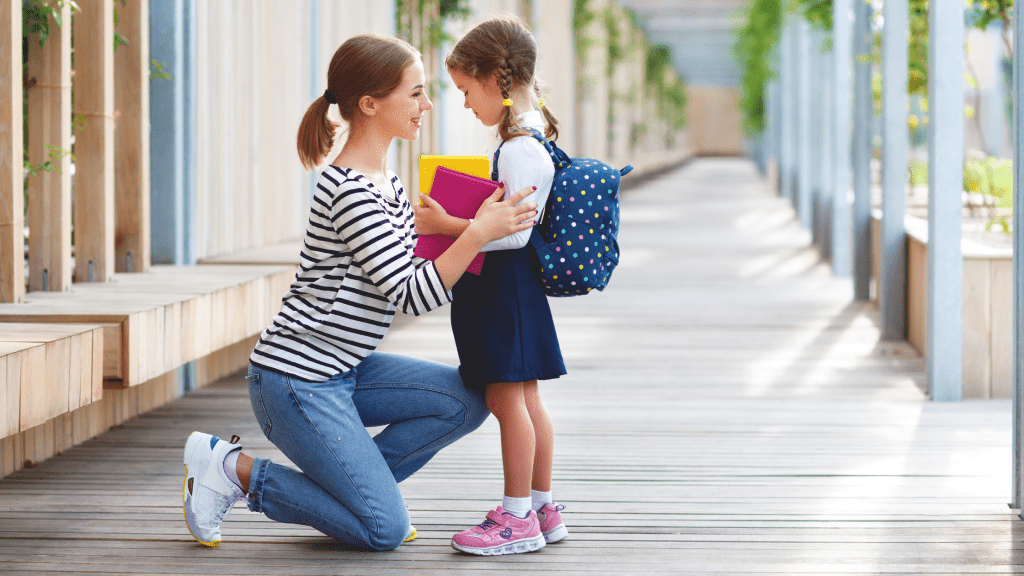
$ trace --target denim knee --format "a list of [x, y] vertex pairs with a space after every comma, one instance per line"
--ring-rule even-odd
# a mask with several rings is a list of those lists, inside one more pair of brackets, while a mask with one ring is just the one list
[[468, 390], [465, 399], [465, 421], [464, 426], [466, 427], [465, 434], [475, 430], [485, 422], [490, 413], [485, 400], [483, 393], [476, 390]]
[[411, 524], [407, 513], [404, 507], [385, 518], [380, 518], [377, 523], [376, 530], [368, 530], [368, 539], [367, 544], [373, 549], [379, 551], [387, 551], [396, 549], [402, 544], [410, 532]]

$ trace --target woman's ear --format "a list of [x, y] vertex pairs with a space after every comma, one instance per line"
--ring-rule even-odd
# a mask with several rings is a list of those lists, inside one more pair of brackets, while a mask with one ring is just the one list
[[364, 95], [358, 100], [358, 107], [362, 113], [368, 116], [374, 116], [377, 111], [377, 102], [372, 96]]

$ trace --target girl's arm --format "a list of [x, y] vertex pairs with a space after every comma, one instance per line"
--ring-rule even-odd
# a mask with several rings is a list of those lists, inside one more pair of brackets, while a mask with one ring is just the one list
[[[526, 197], [524, 201], [536, 203], [538, 210], [537, 223], [542, 220], [554, 177], [554, 166], [550, 156], [542, 145], [532, 137], [523, 136], [512, 139], [504, 145], [499, 156], [498, 165], [499, 176], [506, 184], [507, 190], [519, 190], [530, 186], [535, 191]], [[481, 251], [520, 249], [528, 244], [532, 231], [527, 229], [490, 242], [483, 247]]]
[[505, 189], [499, 187], [479, 208], [472, 222], [468, 224], [452, 246], [434, 261], [434, 265], [445, 287], [450, 290], [465, 271], [473, 259], [487, 242], [513, 234], [531, 230], [536, 214], [536, 204], [522, 201], [534, 192], [531, 188], [524, 188], [504, 201]]

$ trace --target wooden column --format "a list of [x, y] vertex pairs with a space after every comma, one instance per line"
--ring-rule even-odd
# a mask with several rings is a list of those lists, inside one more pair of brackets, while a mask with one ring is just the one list
[[114, 54], [114, 68], [116, 79], [114, 88], [116, 117], [115, 126], [115, 269], [119, 272], [144, 272], [151, 265], [150, 234], [150, 128], [149, 89], [150, 83], [149, 2], [144, 0], [128, 0], [126, 4], [116, 3], [119, 16], [116, 30], [128, 40], [129, 44], [118, 47]]
[[60, 10], [63, 26], [58, 26], [51, 19], [49, 35], [44, 47], [40, 48], [37, 34], [28, 38], [28, 150], [29, 162], [37, 165], [51, 158], [58, 170], [43, 172], [29, 178], [28, 194], [29, 246], [30, 267], [29, 276], [29, 290], [67, 291], [71, 283], [71, 157], [61, 151], [71, 152], [71, 8], [65, 4]]
[[853, 0], [855, 17], [853, 28], [854, 77], [853, 148], [853, 172], [854, 194], [852, 223], [853, 229], [853, 255], [854, 295], [857, 300], [868, 300], [871, 269], [870, 229], [872, 176], [871, 176], [873, 97], [871, 83], [871, 64], [867, 59], [871, 53], [870, 23], [872, 12], [871, 5], [861, 0]]
[[74, 16], [75, 36], [75, 113], [84, 125], [76, 128], [75, 159], [76, 168], [75, 189], [75, 266], [74, 281], [79, 282], [105, 282], [113, 275], [114, 268], [114, 101], [113, 0], [80, 0], [81, 11]]
[[906, 235], [904, 226], [906, 189], [908, 166], [908, 96], [907, 92], [909, 11], [907, 0], [886, 0], [883, 7], [884, 15], [882, 82], [883, 118], [882, 130], [883, 140], [882, 185], [881, 257], [877, 289], [883, 340], [904, 340], [906, 335]]
[[963, 261], [961, 248], [964, 116], [964, 5], [959, 2], [930, 2], [929, 9], [928, 99], [929, 107], [929, 202], [928, 267], [926, 359], [929, 388], [932, 399], [938, 401], [954, 401], [962, 398], [962, 293]]
[[[1014, 202], [1013, 215], [1013, 249], [1014, 305], [1013, 309], [1014, 329], [1013, 349], [1014, 353], [1013, 464], [1013, 493], [1011, 507], [1019, 510], [1024, 500], [1024, 459], [1021, 454], [1024, 443], [1024, 378], [1024, 283], [1024, 101], [1016, 97], [1013, 102], [1013, 123], [1011, 133], [1013, 137]], [[1015, 15], [1013, 21], [1013, 40], [1014, 48], [1012, 94], [1024, 94], [1024, 50], [1024, 18]]]
[[23, 141], [22, 66], [22, 20], [20, 3], [6, 2], [0, 10], [0, 303], [15, 303], [23, 301], [25, 292], [24, 263]]
[[833, 0], [833, 46], [834, 56], [832, 89], [833, 139], [833, 167], [834, 173], [832, 193], [831, 254], [833, 275], [844, 278], [851, 274], [852, 260], [851, 212], [848, 198], [851, 175], [851, 96], [852, 92], [851, 77], [853, 57], [852, 52], [852, 20], [853, 0]]

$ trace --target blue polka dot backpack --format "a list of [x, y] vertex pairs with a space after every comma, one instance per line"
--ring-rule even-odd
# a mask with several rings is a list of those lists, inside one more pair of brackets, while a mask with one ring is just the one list
[[[531, 135], [544, 145], [556, 167], [551, 193], [546, 208], [546, 220], [534, 228], [530, 241], [538, 256], [543, 289], [548, 296], [561, 297], [584, 295], [595, 289], [603, 290], [619, 260], [617, 237], [619, 222], [619, 179], [633, 170], [632, 164], [617, 170], [598, 160], [583, 158], [571, 158], [537, 130], [528, 129]], [[501, 146], [494, 153], [492, 179], [497, 180], [497, 169]]]

